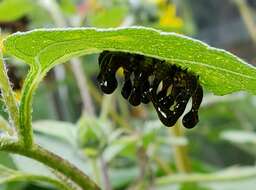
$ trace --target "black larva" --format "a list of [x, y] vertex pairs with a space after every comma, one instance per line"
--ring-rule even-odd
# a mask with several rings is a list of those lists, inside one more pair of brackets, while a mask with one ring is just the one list
[[190, 98], [192, 97], [192, 109], [182, 118], [183, 125], [187, 128], [193, 128], [198, 122], [198, 110], [202, 101], [203, 95], [203, 90], [198, 80], [198, 77], [189, 72], [186, 71], [175, 65], [168, 64], [164, 61], [140, 55], [121, 52], [115, 52], [105, 51], [100, 54], [99, 59], [100, 72], [97, 78], [102, 91], [107, 94], [112, 94], [117, 87], [116, 71], [121, 67], [123, 68], [124, 76], [124, 84], [121, 93], [124, 98], [128, 100], [131, 105], [136, 106], [142, 103], [148, 104], [146, 103], [152, 102], [162, 123], [167, 126], [173, 126], [183, 113]]

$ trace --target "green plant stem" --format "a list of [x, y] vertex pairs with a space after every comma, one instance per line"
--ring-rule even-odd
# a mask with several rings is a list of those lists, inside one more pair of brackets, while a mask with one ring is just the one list
[[65, 175], [65, 176], [69, 178], [85, 190], [90, 189], [99, 189], [99, 187], [77, 168], [72, 165], [68, 162], [64, 160], [60, 157], [48, 151], [37, 145], [34, 145], [33, 139], [32, 120], [32, 101], [33, 95], [39, 83], [43, 77], [44, 73], [41, 75], [39, 71], [40, 69], [39, 64], [35, 64], [37, 65], [32, 66], [24, 84], [21, 101], [20, 108], [20, 112], [19, 118], [18, 122], [21, 122], [16, 124], [19, 128], [18, 132], [19, 136], [19, 143], [2, 143], [1, 150], [5, 150], [5, 151], [17, 154], [23, 155], [41, 162], [50, 167]]
[[23, 146], [17, 142], [9, 139], [4, 139], [3, 137], [0, 141], [0, 150], [5, 151], [12, 153], [22, 155], [31, 158], [40, 162], [56, 170], [64, 175], [68, 178], [75, 182], [78, 185], [84, 190], [96, 190], [100, 189], [91, 179], [76, 167], [67, 161], [60, 157], [45, 149], [38, 145], [34, 145], [29, 149]]
[[[189, 159], [187, 153], [187, 149], [186, 145], [175, 145], [174, 149], [174, 153], [175, 161], [178, 172], [183, 173], [187, 173], [191, 172], [191, 167]], [[176, 124], [172, 127], [170, 128], [171, 130], [172, 135], [177, 138], [179, 138], [183, 136], [182, 125], [181, 127], [181, 122], [179, 119]]]
[[[102, 152], [99, 156], [99, 161], [101, 169], [102, 175], [102, 180], [104, 187], [105, 190], [110, 190], [112, 189], [109, 176], [108, 167], [106, 161], [105, 162]], [[112, 107], [111, 103], [112, 104], [113, 95], [104, 95], [103, 98], [101, 109], [100, 115], [99, 119], [103, 121], [107, 121], [107, 117], [109, 113], [111, 107]]]
[[166, 175], [169, 175], [173, 173], [172, 169], [170, 168], [168, 163], [167, 163], [159, 157], [156, 155], [153, 157], [154, 160], [163, 171]]
[[100, 181], [100, 175], [99, 171], [100, 171], [98, 167], [97, 160], [96, 158], [93, 158], [91, 159], [93, 171], [95, 178], [96, 183], [98, 184], [102, 183]]
[[40, 72], [38, 72], [39, 68], [37, 67], [31, 67], [29, 72], [27, 76], [22, 90], [22, 94], [20, 108], [20, 117], [19, 136], [19, 140], [23, 143], [25, 147], [30, 148], [33, 146], [33, 139], [32, 120], [32, 101], [33, 95], [41, 79], [39, 75]]
[[12, 124], [17, 130], [19, 134], [19, 130], [20, 131], [18, 127], [19, 125], [19, 112], [17, 103], [12, 89], [11, 86], [10, 82], [8, 78], [6, 67], [5, 68], [3, 57], [0, 48], [0, 87], [2, 91], [2, 96], [6, 106], [9, 113], [10, 119], [12, 123]]
[[102, 174], [102, 179], [104, 186], [104, 190], [112, 190], [110, 179], [108, 170], [108, 166], [103, 156], [104, 155], [100, 155], [99, 161], [100, 161], [101, 170]]
[[184, 183], [188, 183], [199, 182], [197, 183], [204, 182], [215, 182], [234, 181], [252, 178], [255, 177], [256, 177], [256, 169], [253, 170], [255, 171], [241, 172], [243, 173], [237, 172], [231, 172], [224, 174], [213, 173], [211, 174], [180, 174], [168, 176], [161, 177], [157, 179], [156, 180], [156, 185], [167, 185]]
[[85, 190], [89, 189], [96, 190], [100, 188], [86, 175], [76, 167], [71, 164], [60, 157], [52, 153], [33, 143], [33, 134], [31, 122], [32, 118], [31, 116], [32, 112], [32, 100], [33, 94], [44, 75], [39, 75], [38, 68], [31, 67], [31, 69], [26, 80], [24, 84], [20, 108], [20, 120], [21, 126], [20, 124], [21, 139], [19, 139], [19, 143], [1, 143], [1, 147], [0, 150], [4, 150], [9, 152], [22, 155], [36, 160], [43, 163], [48, 166], [56, 170], [64, 175], [69, 178], [83, 189]]
[[103, 120], [107, 120], [107, 117], [109, 113], [111, 108], [112, 108], [113, 100], [112, 102], [113, 96], [114, 95], [104, 95], [102, 99], [103, 99], [101, 106], [101, 109], [99, 118]]

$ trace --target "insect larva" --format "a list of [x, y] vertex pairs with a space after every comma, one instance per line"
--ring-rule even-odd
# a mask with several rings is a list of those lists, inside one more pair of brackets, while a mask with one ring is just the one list
[[[203, 90], [200, 84], [197, 76], [175, 65], [168, 64], [164, 61], [140, 55], [121, 52], [117, 52], [103, 51], [98, 58], [100, 68], [100, 72], [97, 78], [102, 91], [107, 94], [112, 94], [117, 87], [116, 71], [121, 67], [123, 68], [124, 78], [124, 84], [121, 93], [124, 98], [128, 100], [131, 105], [136, 106], [142, 103], [147, 103], [152, 102], [158, 114], [159, 118], [163, 124], [169, 127], [174, 125], [184, 112], [185, 109], [190, 98], [192, 98], [192, 109], [186, 114], [182, 121], [185, 128], [193, 128], [198, 122], [198, 112], [203, 96]], [[171, 89], [169, 93], [169, 89]]]

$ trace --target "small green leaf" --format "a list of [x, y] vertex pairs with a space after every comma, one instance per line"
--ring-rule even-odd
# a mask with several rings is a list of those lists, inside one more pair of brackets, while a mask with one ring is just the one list
[[35, 69], [43, 75], [50, 69], [57, 64], [68, 60], [75, 56], [101, 52], [105, 50], [131, 52], [166, 60], [171, 64], [176, 64], [188, 69], [200, 76], [200, 81], [206, 89], [218, 95], [223, 95], [238, 91], [243, 90], [256, 94], [256, 69], [235, 56], [223, 50], [213, 48], [197, 40], [173, 33], [165, 33], [150, 28], [138, 27], [114, 29], [99, 29], [89, 28], [67, 29], [44, 29], [23, 33], [18, 33], [8, 37], [4, 44], [6, 52], [23, 60]]
[[30, 0], [4, 0], [0, 2], [0, 22], [9, 22], [14, 21], [22, 17], [28, 13], [31, 9], [32, 8]]
[[128, 183], [132, 183], [134, 180], [138, 179], [139, 173], [139, 169], [135, 167], [127, 167], [129, 168], [121, 169], [116, 168], [110, 169], [110, 178], [112, 186], [116, 188], [117, 189], [123, 189], [124, 186], [130, 184]]
[[121, 137], [120, 137], [107, 146], [104, 151], [103, 154], [106, 161], [109, 162], [113, 161], [116, 156], [121, 155], [122, 155], [125, 157], [132, 157], [130, 156], [136, 154], [137, 142], [138, 144], [139, 140], [137, 136], [123, 136]]
[[[106, 145], [107, 142], [106, 135], [104, 132], [101, 121], [91, 116], [86, 115], [84, 114], [80, 119], [77, 125], [78, 125], [78, 135], [77, 133], [78, 140], [77, 138], [79, 146], [85, 148], [87, 153], [93, 153], [96, 152], [92, 150], [97, 150], [98, 154], [99, 153], [103, 150]], [[105, 125], [103, 126], [107, 127], [107, 125]]]
[[58, 188], [65, 190], [70, 190], [70, 188], [65, 185], [61, 182], [56, 179], [51, 178], [46, 176], [35, 175], [22, 172], [11, 169], [6, 167], [2, 165], [0, 165], [0, 184], [1, 184], [18, 181], [22, 181], [37, 182], [41, 182], [39, 183], [45, 182], [49, 184], [51, 184]]
[[232, 130], [227, 130], [229, 131], [225, 131], [221, 134], [221, 138], [228, 141], [235, 143], [242, 144], [252, 144], [256, 145], [256, 133], [255, 133], [251, 131]]
[[200, 183], [204, 182], [205, 183], [215, 182], [234, 181], [244, 180], [246, 179], [255, 178], [256, 174], [256, 169], [254, 166], [248, 167], [243, 166], [245, 167], [234, 167], [223, 170], [218, 172], [207, 174], [179, 174], [167, 176], [159, 177], [161, 178], [156, 179], [156, 185], [158, 186], [174, 184], [185, 183], [196, 183], [196, 182]]
[[233, 130], [232, 130], [226, 130], [228, 131], [223, 131], [220, 135], [221, 138], [235, 145], [239, 148], [253, 155], [256, 155], [256, 151], [255, 147], [256, 143], [256, 133], [252, 131]]
[[36, 133], [37, 132], [47, 135], [63, 140], [73, 145], [76, 145], [76, 130], [75, 125], [71, 123], [58, 121], [50, 120], [44, 120], [40, 121], [37, 121], [33, 123], [33, 127]]

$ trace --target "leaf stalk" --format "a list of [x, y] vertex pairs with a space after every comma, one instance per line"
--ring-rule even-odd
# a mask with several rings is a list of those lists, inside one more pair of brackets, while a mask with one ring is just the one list
[[66, 177], [70, 179], [80, 186], [83, 190], [98, 190], [100, 189], [97, 184], [93, 182], [90, 178], [74, 165], [53, 153], [45, 149], [38, 145], [34, 144], [32, 148], [27, 148], [19, 143], [11, 139], [4, 138], [0, 138], [0, 150], [2, 151], [6, 151], [12, 153], [22, 155], [31, 158], [40, 162], [52, 168], [66, 176]]

